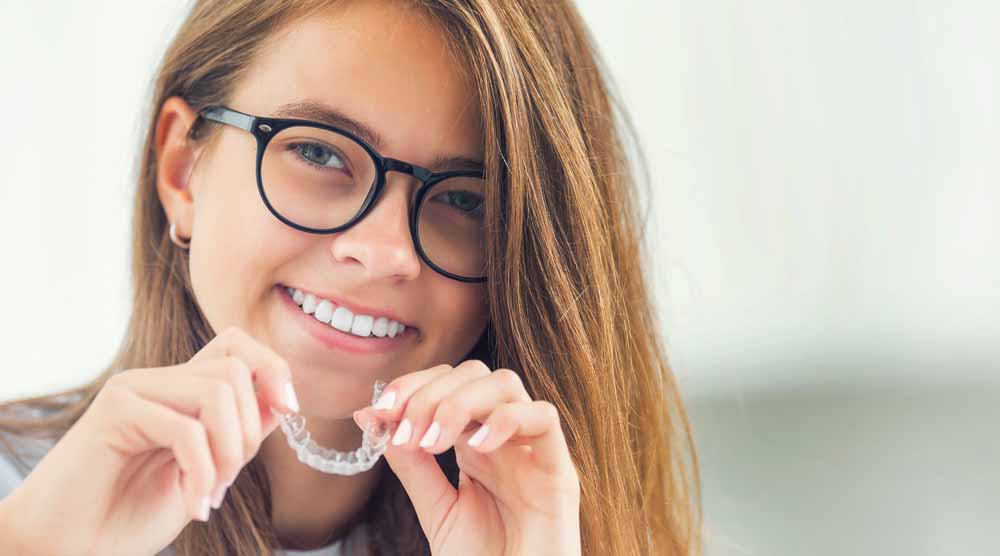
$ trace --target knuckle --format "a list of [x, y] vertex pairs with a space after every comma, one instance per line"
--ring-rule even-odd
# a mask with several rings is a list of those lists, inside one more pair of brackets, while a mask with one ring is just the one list
[[504, 383], [515, 388], [523, 388], [523, 383], [521, 377], [513, 370], [506, 368], [502, 368], [492, 372], [494, 375]]
[[513, 428], [516, 428], [516, 414], [515, 407], [510, 404], [505, 404], [496, 409], [491, 417], [496, 428], [505, 430]]
[[227, 355], [222, 360], [222, 367], [225, 373], [249, 373], [250, 371], [249, 366], [239, 357], [231, 355]]
[[449, 396], [440, 402], [436, 410], [435, 419], [440, 422], [453, 422], [467, 419], [470, 412], [467, 403], [460, 398], [453, 396]]
[[476, 376], [486, 376], [491, 373], [491, 369], [486, 363], [479, 359], [470, 359], [472, 360], [467, 360], [460, 364], [459, 367]]
[[422, 384], [430, 382], [436, 377], [444, 375], [454, 371], [455, 367], [447, 363], [443, 364], [440, 364], [430, 368], [419, 371], [410, 375], [415, 382], [416, 380], [418, 384]]
[[554, 404], [546, 400], [540, 400], [535, 402], [539, 407], [549, 421], [557, 423], [560, 421], [560, 417], [558, 409]]
[[447, 364], [441, 364], [430, 368], [418, 371], [412, 372], [396, 378], [387, 385], [385, 389], [389, 390], [391, 389], [398, 392], [405, 392], [413, 389], [412, 385], [416, 385], [425, 384], [429, 382], [435, 377], [453, 368]]
[[419, 372], [419, 375], [428, 379], [432, 379], [437, 376], [448, 373], [453, 372], [456, 368], [450, 364], [443, 363]]
[[406, 414], [412, 417], [417, 417], [419, 418], [428, 416], [432, 407], [432, 402], [428, 398], [428, 396], [425, 392], [421, 391], [413, 395], [406, 404]]

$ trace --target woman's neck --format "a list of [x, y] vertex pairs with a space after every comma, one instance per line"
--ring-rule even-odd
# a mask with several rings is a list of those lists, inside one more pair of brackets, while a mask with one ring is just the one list
[[[312, 469], [299, 461], [279, 428], [262, 442], [257, 458], [265, 467], [270, 483], [272, 503], [272, 523], [283, 547], [302, 550], [321, 547], [345, 535], [356, 522], [358, 516], [370, 497], [386, 464], [381, 458], [373, 468], [366, 472], [351, 476], [328, 474]], [[345, 451], [355, 449], [361, 444], [361, 432], [351, 419], [322, 421], [306, 419], [311, 437], [322, 446]]]

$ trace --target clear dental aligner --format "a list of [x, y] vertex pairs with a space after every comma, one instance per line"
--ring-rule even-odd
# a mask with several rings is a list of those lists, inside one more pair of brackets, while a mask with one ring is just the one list
[[[369, 470], [386, 450], [391, 430], [376, 419], [371, 419], [363, 430], [362, 445], [354, 451], [344, 452], [320, 446], [310, 438], [310, 434], [305, 428], [305, 418], [299, 414], [294, 412], [281, 414], [272, 408], [272, 413], [280, 417], [280, 428], [287, 438], [289, 446], [296, 452], [298, 460], [315, 469], [329, 474], [352, 475]], [[376, 380], [372, 400], [373, 405], [387, 384], [385, 382]]]

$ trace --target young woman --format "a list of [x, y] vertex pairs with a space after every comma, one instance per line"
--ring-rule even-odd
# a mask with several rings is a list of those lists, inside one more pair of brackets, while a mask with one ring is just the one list
[[[133, 313], [118, 357], [96, 380], [72, 391], [6, 403], [1, 423], [9, 482], [0, 504], [1, 552], [23, 554], [223, 554], [686, 555], [700, 552], [698, 468], [687, 418], [666, 360], [642, 267], [642, 247], [634, 184], [618, 122], [629, 123], [609, 94], [607, 77], [582, 20], [569, 0], [204, 0], [197, 3], [170, 46], [157, 75], [137, 191], [133, 234]], [[360, 427], [374, 419], [391, 424], [394, 439], [375, 468], [352, 476], [323, 474], [297, 461], [272, 411], [300, 411], [317, 443], [345, 451], [360, 445]], [[368, 407], [376, 379], [390, 383], [375, 407]]]

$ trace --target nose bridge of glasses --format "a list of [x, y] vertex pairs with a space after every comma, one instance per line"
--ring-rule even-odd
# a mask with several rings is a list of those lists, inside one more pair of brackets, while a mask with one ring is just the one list
[[425, 168], [403, 161], [391, 158], [386, 158], [383, 160], [385, 172], [394, 171], [404, 173], [413, 176], [422, 182], [426, 182], [431, 176], [434, 173]]

